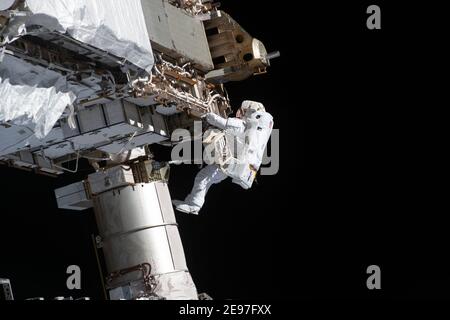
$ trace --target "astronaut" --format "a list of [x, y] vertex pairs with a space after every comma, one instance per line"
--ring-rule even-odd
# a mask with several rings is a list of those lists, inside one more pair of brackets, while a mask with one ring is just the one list
[[[211, 126], [221, 130], [224, 134], [226, 141], [235, 140], [237, 145], [232, 148], [228, 146], [229, 150], [233, 155], [224, 162], [220, 161], [206, 166], [197, 174], [191, 193], [186, 197], [184, 201], [174, 200], [173, 203], [176, 209], [181, 212], [193, 214], [198, 214], [204, 204], [206, 195], [209, 189], [212, 185], [217, 184], [230, 177], [232, 178], [234, 183], [239, 184], [243, 189], [250, 189], [261, 165], [265, 149], [269, 140], [273, 127], [273, 118], [265, 109], [262, 103], [251, 101], [244, 101], [241, 107], [237, 112], [235, 118], [230, 118], [226, 119], [212, 113], [208, 113], [204, 118]], [[216, 154], [222, 154], [219, 150]]]

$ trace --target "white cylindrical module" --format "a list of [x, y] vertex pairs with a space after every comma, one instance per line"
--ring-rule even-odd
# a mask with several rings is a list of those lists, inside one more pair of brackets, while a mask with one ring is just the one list
[[[128, 299], [135, 299], [138, 291], [146, 291], [139, 285], [145, 277], [144, 272], [148, 271], [153, 283], [153, 293], [160, 298], [169, 299], [197, 299], [197, 292], [187, 267], [183, 248], [167, 185], [165, 182], [160, 181], [144, 184], [140, 184], [118, 188], [97, 195], [94, 199], [94, 206], [98, 226], [103, 243], [103, 251], [108, 272], [111, 276], [107, 285], [111, 289], [120, 289], [120, 294], [115, 298]], [[149, 266], [148, 270], [142, 270], [143, 265]], [[125, 294], [123, 288], [128, 288]]]

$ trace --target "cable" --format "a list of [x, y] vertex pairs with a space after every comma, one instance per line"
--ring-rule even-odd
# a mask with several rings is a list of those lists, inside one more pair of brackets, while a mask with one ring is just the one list
[[211, 107], [214, 101], [218, 100], [219, 99], [225, 100], [223, 99], [226, 99], [219, 94], [215, 94], [217, 95], [212, 96], [208, 103], [208, 107], [209, 111], [208, 109], [209, 113], [211, 111]]
[[126, 148], [131, 142], [134, 139], [138, 132], [136, 131], [130, 138], [128, 141], [118, 153], [113, 153], [113, 155], [120, 155]]
[[157, 73], [162, 77], [163, 77], [164, 80], [167, 80], [163, 73], [159, 70], [157, 66], [155, 65], [154, 67]]
[[[78, 171], [79, 162], [80, 156], [80, 152], [78, 149], [77, 154], [76, 165], [75, 170], [71, 170], [57, 165], [53, 163], [53, 165], [54, 167], [70, 173], [77, 173]], [[52, 160], [45, 156], [43, 152], [41, 153], [44, 158], [48, 160]]]
[[[130, 138], [120, 151], [117, 153], [112, 153], [109, 155], [119, 155], [123, 153], [128, 145], [130, 144], [133, 139], [134, 139], [138, 132], [136, 131]], [[84, 158], [89, 160], [98, 161], [108, 161], [112, 160], [111, 157], [105, 158], [99, 158], [82, 155], [81, 154], [81, 158]]]

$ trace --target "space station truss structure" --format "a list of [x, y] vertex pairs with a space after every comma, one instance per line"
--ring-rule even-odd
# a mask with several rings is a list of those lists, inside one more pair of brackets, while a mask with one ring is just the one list
[[101, 158], [155, 143], [167, 143], [173, 131], [179, 128], [193, 130], [193, 122], [210, 111], [226, 118], [232, 109], [223, 83], [242, 80], [252, 75], [266, 72], [271, 57], [262, 43], [250, 35], [226, 13], [220, 10], [217, 3], [211, 1], [159, 0], [0, 0], [0, 163], [45, 174], [57, 175], [66, 172], [65, 163], [85, 157]]
[[51, 176], [77, 172], [80, 159], [88, 159], [97, 172], [83, 181], [55, 191], [59, 208], [74, 210], [94, 209], [99, 230], [98, 248], [103, 250], [108, 274], [104, 282], [111, 299], [142, 300], [161, 299], [198, 299], [197, 290], [187, 267], [167, 184], [168, 165], [155, 162], [149, 148], [153, 143], [173, 147], [177, 142], [171, 141], [172, 133], [178, 129], [186, 129], [194, 135], [194, 123], [210, 112], [227, 118], [232, 110], [225, 84], [231, 81], [240, 81], [265, 72], [278, 53], [268, 53], [263, 43], [249, 34], [213, 0], [0, 0], [0, 164]]

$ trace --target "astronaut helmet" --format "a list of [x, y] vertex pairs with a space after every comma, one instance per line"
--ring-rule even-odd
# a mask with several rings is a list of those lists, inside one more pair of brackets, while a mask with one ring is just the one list
[[238, 110], [237, 115], [238, 118], [248, 117], [249, 116], [255, 112], [266, 112], [265, 108], [263, 104], [258, 102], [247, 100], [245, 101], [243, 101], [243, 102], [240, 109]]

